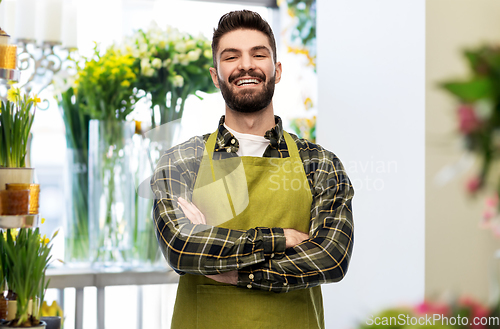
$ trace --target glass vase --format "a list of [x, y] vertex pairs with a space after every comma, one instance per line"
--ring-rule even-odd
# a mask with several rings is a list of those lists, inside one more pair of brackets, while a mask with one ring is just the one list
[[133, 219], [135, 212], [134, 189], [134, 175], [131, 169], [131, 158], [133, 150], [132, 138], [135, 131], [135, 122], [123, 122], [115, 120], [103, 121], [91, 120], [89, 127], [89, 212], [91, 257], [94, 267], [118, 267], [123, 268], [132, 266], [133, 242]]
[[71, 266], [76, 265], [87, 266], [90, 261], [89, 254], [89, 232], [88, 193], [89, 189], [88, 178], [88, 150], [78, 150], [67, 148], [67, 164], [65, 194], [67, 197], [66, 203], [67, 207], [66, 213], [65, 232], [65, 262]]
[[141, 137], [137, 135], [135, 142], [136, 156], [133, 157], [138, 160], [136, 172], [136, 185], [137, 189], [136, 198], [136, 213], [134, 237], [134, 247], [136, 258], [141, 265], [153, 267], [165, 267], [166, 263], [159, 248], [156, 236], [155, 228], [155, 224], [152, 211], [154, 200], [154, 196], [152, 192], [150, 183], [158, 162], [162, 154], [173, 146], [178, 143], [178, 138], [180, 134], [181, 124], [180, 120], [176, 120], [160, 126], [147, 132]]

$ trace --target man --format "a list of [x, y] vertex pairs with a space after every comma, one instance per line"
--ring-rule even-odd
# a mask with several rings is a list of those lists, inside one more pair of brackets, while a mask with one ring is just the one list
[[275, 85], [281, 80], [282, 66], [277, 60], [275, 40], [270, 27], [258, 14], [248, 11], [235, 11], [223, 16], [214, 32], [212, 45], [214, 64], [210, 71], [215, 86], [220, 88], [226, 104], [226, 110], [215, 133], [195, 137], [167, 151], [160, 160], [152, 181], [152, 188], [156, 198], [154, 209], [158, 241], [168, 263], [181, 275], [171, 328], [324, 328], [323, 310], [320, 284], [339, 281], [345, 276], [353, 247], [353, 227], [351, 201], [354, 191], [338, 157], [320, 146], [284, 132], [280, 117], [274, 116], [272, 99]]

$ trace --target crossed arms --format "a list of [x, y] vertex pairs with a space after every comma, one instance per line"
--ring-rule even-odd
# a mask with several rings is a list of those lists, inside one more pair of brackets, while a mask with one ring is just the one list
[[163, 253], [169, 264], [178, 272], [205, 275], [217, 280], [252, 288], [277, 292], [282, 292], [311, 287], [324, 283], [339, 281], [345, 276], [353, 249], [353, 226], [351, 204], [354, 191], [341, 163], [332, 153], [314, 144], [301, 140], [296, 140], [313, 196], [311, 208], [311, 222], [309, 234], [301, 236], [283, 228], [271, 228], [259, 227], [248, 230], [234, 230], [205, 225], [189, 214], [190, 210], [182, 207], [183, 200], [190, 200], [204, 147], [204, 140], [200, 137], [196, 137], [170, 150], [162, 157], [152, 180], [152, 188], [155, 195], [154, 215], [158, 240]]

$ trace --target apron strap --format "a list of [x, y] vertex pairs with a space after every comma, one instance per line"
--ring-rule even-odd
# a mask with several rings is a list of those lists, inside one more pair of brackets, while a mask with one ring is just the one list
[[300, 160], [300, 158], [297, 146], [290, 134], [285, 131], [283, 131], [284, 136], [288, 151], [291, 158], [298, 159]]
[[212, 133], [207, 141], [205, 148], [205, 152], [207, 152], [210, 163], [211, 170], [213, 181], [215, 182], [216, 180], [213, 163], [212, 154], [215, 147], [215, 143], [217, 138], [218, 133], [218, 129], [213, 133]]

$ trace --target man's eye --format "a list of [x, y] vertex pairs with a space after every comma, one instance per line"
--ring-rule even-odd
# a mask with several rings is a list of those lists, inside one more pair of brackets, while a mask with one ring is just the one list
[[236, 58], [237, 57], [231, 56], [229, 57], [228, 57], [224, 60], [232, 60]]
[[255, 57], [261, 58], [265, 58], [267, 56], [263, 55], [255, 55]]

